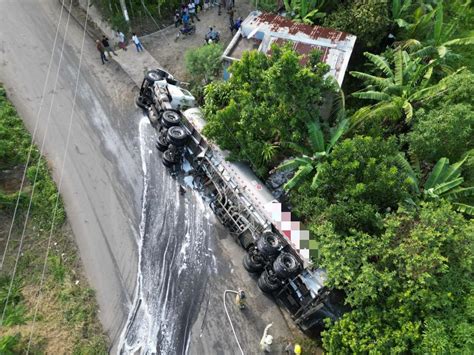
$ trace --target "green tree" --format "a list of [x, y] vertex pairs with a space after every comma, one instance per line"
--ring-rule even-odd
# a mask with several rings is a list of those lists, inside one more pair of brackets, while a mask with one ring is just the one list
[[311, 229], [323, 222], [329, 221], [338, 233], [347, 233], [353, 229], [373, 233], [379, 232], [383, 215], [389, 211], [396, 210], [400, 201], [408, 197], [409, 182], [408, 175], [402, 168], [397, 157], [399, 153], [395, 138], [384, 140], [377, 138], [357, 136], [351, 139], [347, 139], [335, 145], [331, 153], [318, 167], [318, 189], [310, 189], [310, 181], [304, 184], [290, 195], [294, 211], [308, 223]]
[[383, 76], [378, 76], [356, 71], [350, 72], [351, 75], [364, 81], [366, 85], [365, 89], [361, 91], [353, 93], [352, 96], [360, 99], [378, 101], [375, 105], [366, 106], [358, 110], [352, 117], [353, 123], [357, 124], [365, 120], [375, 119], [383, 117], [398, 120], [404, 116], [407, 123], [413, 118], [413, 106], [427, 100], [433, 99], [446, 87], [441, 83], [432, 85], [430, 80], [435, 62], [433, 61], [427, 64], [422, 63], [421, 58], [413, 58], [406, 52], [399, 48], [394, 52], [393, 66], [382, 56], [373, 54], [366, 52], [364, 54], [369, 60], [379, 71], [383, 73]]
[[456, 161], [460, 159], [466, 151], [474, 148], [474, 110], [473, 106], [464, 104], [455, 104], [428, 111], [422, 109], [418, 110], [415, 115], [412, 131], [407, 134], [406, 141], [408, 142], [410, 155], [415, 156], [418, 160], [427, 162], [434, 163], [444, 156], [451, 161]]
[[328, 269], [329, 283], [336, 287], [343, 287], [347, 296], [346, 300], [352, 309], [322, 334], [324, 347], [330, 353], [472, 353], [474, 349], [474, 287], [472, 270], [473, 258], [474, 224], [452, 210], [449, 203], [424, 203], [419, 211], [402, 211], [387, 216], [384, 222], [384, 234], [374, 235], [357, 232], [346, 235], [336, 234], [329, 225], [320, 225], [318, 229], [321, 248], [321, 263]]
[[207, 122], [204, 131], [207, 137], [215, 141], [222, 148], [231, 151], [230, 159], [241, 160], [250, 163], [257, 174], [262, 176], [284, 156], [288, 148], [282, 146], [282, 141], [307, 146], [307, 132], [305, 128], [308, 123], [317, 121], [320, 117], [320, 108], [329, 92], [334, 90], [333, 81], [326, 76], [330, 67], [320, 61], [320, 53], [311, 53], [305, 65], [300, 64], [302, 59], [289, 47], [280, 47], [273, 44], [271, 57], [257, 51], [245, 52], [241, 60], [233, 64], [228, 70], [233, 74], [227, 83], [213, 83], [205, 88], [205, 104], [204, 109]]
[[355, 0], [353, 1], [346, 1], [337, 7], [336, 11], [325, 17], [323, 23], [325, 27], [333, 28], [354, 34], [358, 37], [357, 41], [365, 48], [375, 48], [379, 46], [383, 38], [388, 35], [390, 23], [388, 8], [387, 2], [381, 1], [375, 1]]
[[222, 66], [221, 57], [223, 50], [222, 46], [219, 44], [211, 44], [208, 45], [188, 50], [185, 55], [185, 63], [187, 72], [189, 73], [193, 81], [202, 85], [206, 85], [212, 81], [218, 79], [222, 70]]

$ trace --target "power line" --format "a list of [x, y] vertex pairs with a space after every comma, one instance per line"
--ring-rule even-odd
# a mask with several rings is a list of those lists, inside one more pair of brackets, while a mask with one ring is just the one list
[[45, 258], [44, 259], [42, 274], [40, 282], [34, 314], [33, 318], [33, 322], [27, 349], [27, 355], [29, 352], [33, 336], [36, 319], [42, 293], [42, 288], [44, 281], [47, 264], [55, 222], [57, 210], [59, 202], [60, 190], [61, 190], [67, 153], [69, 144], [70, 136], [74, 114], [81, 70], [83, 54], [87, 24], [90, 0], [87, 0], [87, 8], [85, 21], [82, 41], [75, 87], [69, 123], [67, 136], [60, 176], [56, 198], [55, 205], [53, 209], [53, 213]]
[[35, 125], [33, 133], [31, 139], [31, 143], [28, 152], [27, 159], [21, 182], [11, 223], [4, 252], [0, 264], [0, 270], [2, 269], [8, 248], [12, 233], [16, 216], [18, 210], [21, 193], [23, 189], [26, 176], [27, 169], [30, 162], [33, 149], [34, 145], [34, 138], [35, 138], [38, 126], [40, 114], [42, 109], [46, 92], [47, 83], [48, 83], [54, 56], [54, 50], [56, 46], [57, 41], [59, 32], [60, 24], [62, 17], [63, 11], [63, 7], [61, 7], [60, 17], [59, 18], [50, 58], [45, 81], [42, 92], [41, 99], [37, 113]]
[[72, 0], [69, 9], [69, 13], [67, 18], [65, 31], [64, 35], [64, 39], [62, 45], [61, 50], [56, 77], [52, 93], [49, 111], [47, 118], [45, 131], [39, 153], [40, 153], [36, 167], [36, 170], [31, 193], [28, 207], [20, 240], [20, 244], [18, 250], [14, 266], [10, 284], [2, 314], [0, 321], [0, 327], [3, 323], [3, 320], [5, 315], [14, 281], [16, 273], [19, 258], [21, 254], [22, 249], [26, 231], [28, 220], [31, 209], [34, 194], [43, 151], [48, 131], [48, 128], [54, 102], [57, 86], [59, 79], [59, 73], [61, 66], [68, 29], [70, 17], [70, 13], [72, 6]]

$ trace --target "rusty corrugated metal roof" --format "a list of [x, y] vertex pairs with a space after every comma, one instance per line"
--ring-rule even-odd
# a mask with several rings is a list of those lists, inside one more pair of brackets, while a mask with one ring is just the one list
[[269, 24], [272, 32], [285, 32], [293, 35], [304, 34], [308, 35], [311, 39], [323, 39], [321, 38], [329, 39], [334, 42], [343, 41], [345, 40], [347, 36], [352, 36], [350, 34], [332, 29], [295, 22], [290, 19], [275, 14], [267, 13], [262, 13], [254, 18], [250, 23], [255, 23], [256, 27], [260, 24]]
[[303, 56], [302, 63], [304, 63], [308, 60], [307, 55], [312, 49], [319, 49], [322, 53], [322, 61], [326, 63], [330, 66], [330, 74], [334, 76], [341, 86], [355, 42], [356, 37], [350, 34], [332, 29], [299, 23], [295, 22], [290, 19], [275, 14], [265, 13], [254, 11], [244, 20], [240, 29], [236, 36], [224, 53], [224, 57], [230, 60], [235, 60], [240, 59], [230, 55], [230, 53], [239, 53], [232, 47], [238, 47], [240, 42], [237, 37], [241, 36], [245, 39], [255, 38], [261, 41], [258, 50], [270, 54], [271, 43], [275, 43], [281, 45], [285, 43], [291, 43], [294, 50]]

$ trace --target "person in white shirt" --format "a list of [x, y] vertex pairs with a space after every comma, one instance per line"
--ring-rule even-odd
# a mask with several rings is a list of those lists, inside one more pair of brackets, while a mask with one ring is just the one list
[[194, 16], [199, 22], [200, 20], [196, 13], [196, 6], [194, 2], [194, 0], [190, 0], [190, 1], [188, 5], [188, 9], [189, 15], [191, 19], [191, 20], [194, 24]]
[[116, 31], [116, 35], [118, 39], [118, 44], [119, 48], [123, 49], [125, 52], [127, 49], [125, 41], [125, 35], [121, 31], [117, 29]]
[[136, 46], [137, 52], [144, 51], [144, 49], [139, 39], [135, 33], [133, 33], [132, 36], [132, 40]]

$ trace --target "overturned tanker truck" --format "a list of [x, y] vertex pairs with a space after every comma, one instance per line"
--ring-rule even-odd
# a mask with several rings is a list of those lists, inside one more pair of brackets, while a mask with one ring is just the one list
[[246, 251], [242, 262], [247, 271], [258, 276], [257, 286], [265, 293], [272, 294], [285, 306], [300, 329], [307, 332], [317, 332], [322, 329], [326, 318], [337, 320], [343, 313], [342, 300], [343, 296], [340, 291], [332, 290], [325, 286], [326, 275], [325, 270], [314, 266], [309, 257], [309, 249], [298, 248], [289, 237], [288, 231], [282, 228], [281, 218], [275, 218], [275, 211], [281, 211], [279, 203], [246, 165], [241, 163], [228, 161], [226, 152], [210, 142], [201, 134], [205, 121], [199, 108], [193, 108], [194, 100], [187, 97], [188, 91], [179, 87], [179, 82], [165, 71], [159, 69], [146, 72], [136, 104], [146, 111], [151, 123], [158, 132], [156, 147], [162, 154], [162, 163], [174, 173], [178, 175], [183, 159], [187, 160], [193, 168], [193, 174], [210, 197], [210, 206], [222, 224], [226, 226], [234, 238]]

